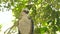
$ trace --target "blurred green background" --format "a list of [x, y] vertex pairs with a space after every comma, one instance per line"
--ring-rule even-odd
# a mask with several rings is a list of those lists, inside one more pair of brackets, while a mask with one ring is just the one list
[[[20, 13], [23, 8], [28, 8], [29, 9], [29, 14], [33, 20], [34, 22], [34, 34], [58, 34], [58, 33], [60, 34], [59, 31], [60, 31], [60, 0], [0, 0], [0, 20], [1, 22], [0, 23], [1, 23], [5, 21], [5, 19], [8, 19], [8, 20], [6, 20], [6, 22], [10, 24], [10, 26], [7, 26], [8, 24], [7, 25], [4, 23], [5, 25], [4, 26], [6, 26], [5, 28], [8, 27], [5, 31], [3, 29], [2, 27], [3, 27], [3, 25], [2, 24], [0, 24], [0, 32], [3, 30], [4, 31], [3, 34], [11, 34], [16, 32], [18, 33], [17, 29], [19, 29], [17, 27], [18, 26], [18, 19], [19, 19], [19, 15], [20, 15]], [[9, 18], [8, 18], [9, 16], [8, 15], [10, 15], [11, 17], [9, 22]], [[2, 14], [7, 16], [2, 16]], [[7, 14], [9, 14], [7, 15]], [[11, 24], [13, 24], [11, 25]], [[8, 21], [8, 22], [7, 21]], [[9, 23], [10, 22], [10, 23]], [[7, 32], [7, 33], [6, 33]]]

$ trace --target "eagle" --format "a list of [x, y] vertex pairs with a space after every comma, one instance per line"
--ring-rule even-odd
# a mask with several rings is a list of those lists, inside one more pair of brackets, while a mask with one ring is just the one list
[[29, 14], [28, 16], [29, 13], [29, 10], [27, 9], [23, 9], [20, 14], [20, 18], [18, 19], [20, 19], [18, 23], [18, 29], [19, 33], [17, 34], [33, 34], [34, 30], [34, 24], [32, 19]]

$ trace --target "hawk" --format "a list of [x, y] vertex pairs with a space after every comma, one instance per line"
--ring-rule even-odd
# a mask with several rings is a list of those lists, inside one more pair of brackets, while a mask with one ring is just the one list
[[19, 34], [33, 34], [34, 26], [33, 21], [29, 15], [28, 16], [29, 10], [27, 9], [23, 9], [20, 15], [19, 25], [18, 26]]

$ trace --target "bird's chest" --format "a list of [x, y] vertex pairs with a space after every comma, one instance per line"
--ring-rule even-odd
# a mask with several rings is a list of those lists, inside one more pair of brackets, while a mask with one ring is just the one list
[[26, 17], [25, 17], [21, 18], [21, 20], [19, 22], [20, 28], [22, 25], [25, 29], [25, 27], [30, 27], [31, 25], [31, 20]]
[[19, 29], [21, 33], [22, 34], [29, 34], [29, 33], [31, 29], [31, 24], [32, 24], [30, 19], [29, 19], [25, 17], [23, 19], [22, 17], [20, 21], [19, 22]]

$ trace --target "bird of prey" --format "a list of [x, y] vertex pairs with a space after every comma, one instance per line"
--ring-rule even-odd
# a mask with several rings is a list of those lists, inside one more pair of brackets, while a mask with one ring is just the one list
[[29, 10], [25, 9], [23, 9], [20, 15], [19, 25], [18, 26], [19, 34], [33, 34], [34, 26], [33, 21], [29, 15], [28, 16]]

